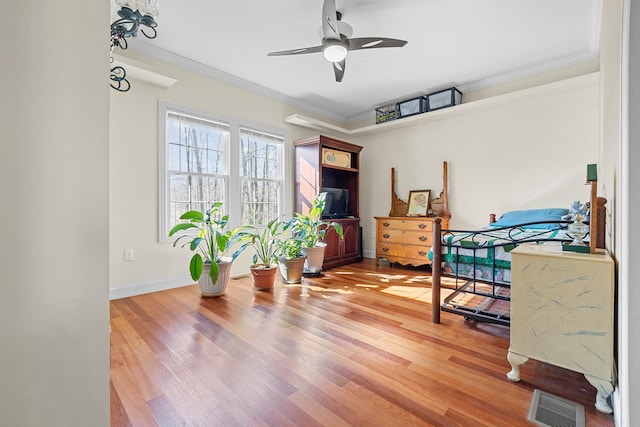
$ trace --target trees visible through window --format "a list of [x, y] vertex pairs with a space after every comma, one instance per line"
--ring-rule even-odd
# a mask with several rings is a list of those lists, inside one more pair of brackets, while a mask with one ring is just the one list
[[[190, 116], [169, 110], [167, 117], [167, 133], [169, 160], [168, 167], [170, 200], [169, 202], [170, 224], [176, 224], [181, 214], [190, 210], [197, 210], [203, 212], [208, 209], [213, 201], [225, 201], [228, 176], [228, 156], [230, 136], [230, 130], [229, 125]], [[224, 212], [224, 204], [220, 212]]]
[[223, 206], [220, 215], [230, 214], [230, 226], [247, 225], [261, 226], [282, 215], [283, 206], [282, 193], [284, 172], [283, 167], [284, 138], [269, 132], [210, 117], [205, 114], [160, 102], [160, 111], [162, 120], [160, 130], [160, 189], [159, 202], [160, 208], [159, 229], [161, 241], [168, 241], [168, 231], [176, 224], [183, 213], [190, 210], [206, 211], [214, 201], [223, 201]]
[[277, 218], [281, 215], [280, 208], [280, 198], [282, 183], [282, 151], [284, 141], [282, 137], [275, 136], [249, 129], [240, 128], [240, 168], [241, 190], [241, 215], [243, 224], [260, 225], [266, 225], [271, 220]]

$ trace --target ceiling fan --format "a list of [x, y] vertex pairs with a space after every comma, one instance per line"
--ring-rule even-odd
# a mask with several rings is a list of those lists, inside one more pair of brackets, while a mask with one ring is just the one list
[[407, 41], [398, 39], [379, 37], [350, 38], [353, 32], [352, 27], [341, 20], [341, 13], [336, 11], [335, 0], [324, 0], [322, 12], [322, 26], [321, 28], [322, 44], [317, 46], [272, 52], [268, 53], [268, 56], [279, 56], [305, 54], [322, 52], [327, 60], [332, 63], [336, 81], [341, 82], [343, 78], [345, 70], [345, 59], [348, 51], [353, 50], [393, 47], [401, 47], [407, 44]]

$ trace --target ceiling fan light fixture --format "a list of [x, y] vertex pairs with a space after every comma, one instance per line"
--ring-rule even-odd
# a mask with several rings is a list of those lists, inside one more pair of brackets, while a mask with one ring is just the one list
[[346, 58], [348, 49], [345, 43], [339, 40], [327, 40], [324, 45], [323, 50], [323, 54], [326, 60], [330, 62], [340, 62]]

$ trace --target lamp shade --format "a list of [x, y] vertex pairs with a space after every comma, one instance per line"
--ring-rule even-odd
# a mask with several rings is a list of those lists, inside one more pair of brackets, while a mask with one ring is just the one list
[[347, 50], [346, 43], [339, 40], [327, 40], [323, 49], [323, 54], [326, 60], [333, 62], [339, 62], [345, 59], [347, 54]]

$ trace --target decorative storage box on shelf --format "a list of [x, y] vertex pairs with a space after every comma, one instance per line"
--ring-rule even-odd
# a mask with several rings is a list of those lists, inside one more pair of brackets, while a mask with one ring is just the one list
[[322, 147], [322, 164], [327, 165], [349, 168], [351, 167], [351, 153], [339, 150], [335, 150], [331, 148]]
[[426, 99], [423, 95], [418, 97], [414, 98], [403, 101], [397, 103], [397, 108], [400, 118], [403, 118], [418, 114], [423, 113], [427, 111], [427, 106]]
[[447, 89], [435, 92], [432, 93], [426, 96], [427, 111], [431, 111], [456, 105], [461, 104], [462, 94], [456, 87], [452, 87]]
[[395, 104], [391, 104], [379, 107], [375, 109], [376, 115], [376, 124], [378, 124], [397, 119], [398, 117], [397, 104], [393, 103]]

